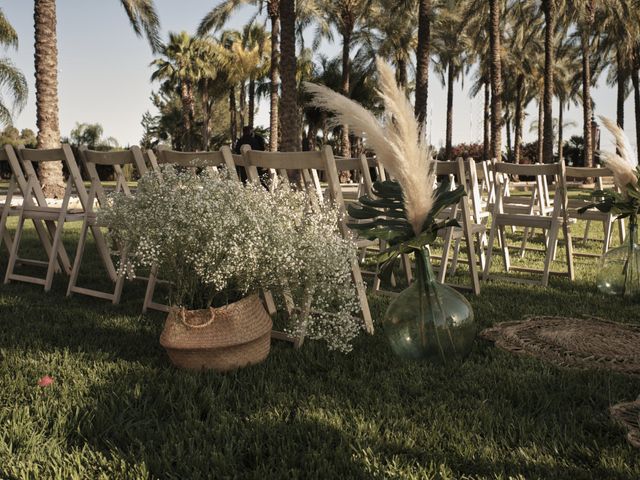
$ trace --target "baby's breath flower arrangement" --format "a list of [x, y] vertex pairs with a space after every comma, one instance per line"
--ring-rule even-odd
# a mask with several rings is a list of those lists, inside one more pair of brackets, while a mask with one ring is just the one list
[[120, 266], [131, 279], [137, 271], [157, 265], [161, 278], [171, 281], [169, 300], [171, 304], [191, 310], [223, 306], [253, 293], [269, 290], [278, 298], [288, 294], [297, 308], [289, 320], [288, 330], [292, 333], [304, 332], [308, 338], [325, 340], [330, 348], [347, 352], [361, 327], [356, 315], [359, 306], [351, 277], [351, 261], [357, 253], [352, 241], [343, 239], [337, 228], [338, 209], [312, 201], [306, 192], [293, 190], [286, 182], [280, 182], [274, 192], [269, 192], [260, 185], [245, 185], [222, 173], [206, 171], [199, 173], [190, 170], [180, 171], [166, 166], [161, 173], [150, 172], [140, 179], [136, 195], [132, 197], [117, 193], [111, 195], [109, 206], [99, 211], [99, 223], [109, 228], [109, 238], [127, 246], [127, 259]]

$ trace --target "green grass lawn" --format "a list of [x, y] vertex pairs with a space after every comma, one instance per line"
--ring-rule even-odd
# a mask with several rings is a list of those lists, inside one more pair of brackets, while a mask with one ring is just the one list
[[[140, 315], [144, 284], [127, 283], [121, 306], [81, 296], [65, 299], [66, 279], [57, 275], [53, 291], [46, 295], [40, 287], [14, 283], [0, 288], [0, 479], [224, 478], [273, 479], [315, 478], [324, 479], [377, 478], [429, 479], [640, 479], [640, 455], [626, 444], [623, 431], [609, 420], [608, 406], [638, 397], [640, 380], [611, 373], [559, 369], [539, 361], [513, 356], [479, 340], [465, 363], [443, 367], [401, 360], [392, 355], [380, 327], [374, 336], [361, 335], [350, 356], [329, 352], [321, 343], [307, 342], [299, 352], [282, 343], [275, 343], [266, 363], [229, 374], [181, 372], [172, 367], [158, 342], [163, 323], [163, 314]], [[639, 322], [639, 306], [599, 295], [593, 286], [597, 259], [579, 258], [575, 283], [553, 276], [550, 289], [495, 282], [484, 284], [481, 297], [469, 297], [481, 327], [531, 314], [594, 315], [622, 322]], [[80, 282], [104, 282], [94, 256]], [[389, 300], [374, 296], [370, 299], [375, 320], [380, 318]], [[37, 380], [47, 373], [56, 379], [52, 388], [36, 387]], [[64, 240], [72, 252], [79, 229], [69, 229]], [[530, 251], [524, 265], [541, 265], [541, 254]], [[453, 281], [466, 282], [464, 264]], [[31, 229], [26, 235], [32, 249], [37, 246]], [[7, 253], [2, 249], [0, 272], [4, 273]], [[595, 253], [601, 246], [593, 241], [588, 248]], [[554, 269], [561, 268], [562, 250]]]

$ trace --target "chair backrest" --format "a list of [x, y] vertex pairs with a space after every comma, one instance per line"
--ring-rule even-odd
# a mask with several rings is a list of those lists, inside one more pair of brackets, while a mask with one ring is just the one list
[[182, 167], [210, 168], [215, 169], [222, 166], [229, 168], [233, 165], [233, 159], [231, 151], [228, 146], [224, 146], [218, 151], [196, 152], [182, 152], [162, 148], [158, 150], [157, 159], [158, 166], [169, 164]]
[[309, 191], [317, 191], [311, 174], [312, 170], [324, 172], [328, 185], [328, 191], [330, 195], [330, 199], [343, 214], [339, 226], [343, 235], [347, 235], [348, 229], [344, 220], [345, 212], [344, 200], [340, 186], [336, 161], [330, 146], [325, 146], [321, 151], [293, 152], [266, 152], [252, 150], [246, 145], [241, 148], [248, 176], [251, 181], [260, 181], [257, 168], [276, 170], [283, 180], [294, 176], [301, 185]]
[[18, 187], [24, 196], [26, 196], [28, 190], [27, 186], [28, 182], [25, 176], [23, 168], [15, 150], [13, 146], [7, 143], [0, 152], [0, 161], [7, 161], [9, 165], [12, 176], [15, 178]]
[[84, 146], [79, 148], [79, 155], [90, 178], [90, 187], [88, 198], [87, 211], [91, 211], [95, 200], [102, 206], [106, 204], [106, 193], [98, 174], [96, 166], [110, 166], [113, 168], [115, 184], [115, 192], [123, 192], [127, 195], [131, 195], [131, 193], [123, 167], [130, 165], [140, 171], [140, 165], [144, 165], [144, 157], [140, 148], [135, 146], [123, 151], [113, 151], [107, 152], [90, 150]]
[[36, 199], [37, 203], [41, 206], [46, 206], [46, 202], [41, 184], [33, 164], [55, 161], [61, 161], [67, 168], [69, 175], [65, 192], [65, 196], [69, 196], [74, 188], [78, 196], [80, 202], [83, 208], [87, 210], [88, 202], [88, 194], [85, 188], [79, 168], [71, 147], [67, 144], [62, 144], [61, 148], [51, 149], [31, 149], [22, 147], [18, 147], [17, 152], [21, 162], [28, 181], [27, 190], [30, 194], [25, 195], [24, 201], [28, 203], [32, 202], [32, 194]]
[[493, 164], [493, 169], [495, 176], [495, 181], [497, 185], [496, 202], [502, 202], [505, 192], [505, 185], [509, 175], [526, 176], [536, 177], [536, 189], [533, 195], [538, 195], [539, 201], [545, 202], [545, 195], [544, 186], [541, 182], [546, 182], [545, 176], [554, 176], [556, 184], [554, 200], [554, 215], [558, 209], [566, 213], [567, 204], [566, 183], [566, 169], [563, 159], [559, 162], [551, 164], [538, 164], [526, 165], [501, 162], [497, 162]]
[[613, 172], [609, 168], [603, 167], [572, 167], [566, 166], [566, 177], [569, 178], [585, 179], [590, 178], [594, 178], [599, 189], [602, 189], [604, 185], [603, 178], [608, 177], [613, 177]]
[[357, 185], [357, 197], [366, 194], [370, 196], [374, 195], [372, 190], [373, 184], [369, 168], [370, 168], [368, 160], [363, 153], [360, 157], [354, 158], [335, 157], [336, 166], [338, 171], [350, 171], [355, 173], [355, 182]]

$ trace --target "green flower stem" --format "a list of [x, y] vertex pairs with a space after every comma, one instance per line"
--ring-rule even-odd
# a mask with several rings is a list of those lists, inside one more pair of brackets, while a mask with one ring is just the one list
[[637, 269], [637, 261], [635, 257], [635, 249], [638, 241], [637, 234], [637, 216], [632, 214], [629, 218], [629, 248], [623, 271], [625, 277], [623, 291], [623, 296], [631, 296], [635, 294], [634, 284], [636, 283], [638, 274]]
[[[414, 252], [416, 256], [416, 279], [420, 291], [419, 298], [419, 305], [421, 321], [419, 325], [422, 343], [425, 347], [427, 342], [425, 320], [429, 314], [433, 327], [433, 331], [443, 363], [446, 363], [446, 355], [439, 335], [436, 314], [436, 307], [444, 317], [445, 311], [435, 288], [434, 275], [428, 255], [428, 251], [424, 248]], [[425, 297], [431, 299], [428, 303], [431, 304], [430, 312], [427, 311], [427, 304]], [[445, 328], [447, 328], [446, 323], [446, 318], [443, 318]]]

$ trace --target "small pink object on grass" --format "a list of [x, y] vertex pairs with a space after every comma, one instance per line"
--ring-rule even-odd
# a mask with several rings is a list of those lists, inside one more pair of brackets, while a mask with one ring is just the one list
[[54, 380], [53, 378], [48, 375], [44, 375], [38, 382], [38, 386], [43, 387], [47, 387], [53, 384]]

